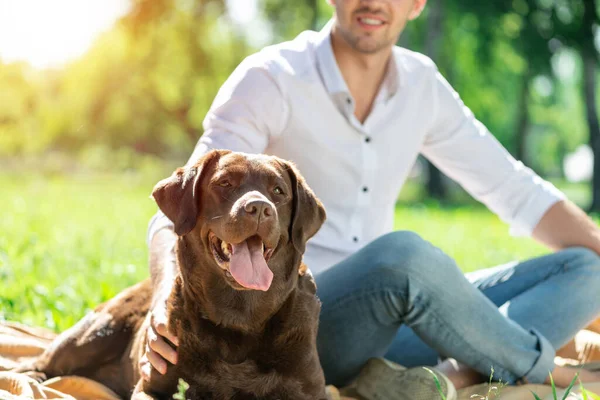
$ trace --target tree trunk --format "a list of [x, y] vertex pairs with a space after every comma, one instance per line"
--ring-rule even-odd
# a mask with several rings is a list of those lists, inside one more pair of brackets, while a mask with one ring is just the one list
[[[425, 44], [425, 53], [436, 62], [438, 61], [440, 44], [443, 31], [443, 15], [442, 0], [430, 0], [428, 5], [429, 11], [427, 22], [427, 34]], [[447, 200], [447, 189], [444, 183], [444, 176], [433, 164], [427, 161], [428, 175], [427, 188], [427, 192], [430, 197], [440, 200]]]
[[596, 106], [596, 96], [595, 92], [596, 84], [596, 70], [597, 64], [595, 55], [584, 49], [583, 56], [584, 92], [587, 122], [589, 131], [589, 142], [594, 155], [594, 160], [592, 184], [592, 201], [589, 211], [600, 211], [600, 126]]
[[528, 129], [530, 124], [529, 109], [529, 88], [532, 77], [531, 68], [527, 65], [522, 77], [522, 85], [517, 107], [518, 105], [517, 114], [517, 123], [515, 131], [516, 136], [515, 153], [515, 158], [521, 161], [525, 164], [527, 164], [526, 159], [527, 156], [526, 151], [526, 141]]
[[438, 61], [439, 55], [440, 40], [443, 33], [443, 5], [442, 0], [430, 0], [428, 4], [429, 12], [427, 22], [427, 34], [425, 44], [425, 53], [436, 62]]
[[311, 24], [310, 29], [315, 30], [315, 31], [319, 29], [318, 25], [319, 17], [319, 12], [318, 1], [320, 0], [308, 0], [308, 4], [310, 8], [312, 11]]
[[596, 8], [594, 0], [584, 0], [583, 29], [585, 40], [582, 44], [583, 74], [583, 88], [586, 111], [586, 115], [589, 132], [589, 142], [594, 155], [594, 162], [592, 184], [592, 201], [588, 211], [600, 211], [600, 124], [598, 118], [596, 99], [596, 76], [598, 60], [594, 43], [593, 27], [596, 19]]

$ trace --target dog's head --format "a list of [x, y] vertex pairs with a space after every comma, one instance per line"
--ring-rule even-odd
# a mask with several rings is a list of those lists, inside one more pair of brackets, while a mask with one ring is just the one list
[[152, 194], [161, 210], [174, 224], [176, 234], [186, 238], [198, 264], [207, 265], [233, 288], [239, 290], [268, 290], [274, 278], [287, 279], [293, 274], [297, 275], [306, 242], [318, 231], [325, 219], [325, 210], [293, 164], [273, 156], [253, 155], [222, 150], [211, 150], [193, 166], [176, 170], [172, 176], [159, 182], [155, 187]]

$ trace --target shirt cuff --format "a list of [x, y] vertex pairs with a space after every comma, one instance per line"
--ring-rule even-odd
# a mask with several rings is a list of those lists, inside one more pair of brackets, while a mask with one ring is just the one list
[[518, 237], [521, 236], [530, 236], [546, 212], [556, 203], [565, 199], [566, 197], [562, 192], [549, 182], [540, 180], [542, 178], [536, 178], [539, 179], [540, 190], [535, 195], [531, 197], [523, 207], [521, 207], [513, 219], [510, 228], [510, 235]]

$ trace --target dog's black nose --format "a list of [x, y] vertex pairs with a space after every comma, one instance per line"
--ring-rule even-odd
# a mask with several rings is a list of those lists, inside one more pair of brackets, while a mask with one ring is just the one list
[[257, 199], [253, 199], [245, 203], [244, 209], [247, 214], [254, 216], [261, 217], [262, 219], [272, 217], [274, 213], [273, 209], [271, 204], [263, 200]]

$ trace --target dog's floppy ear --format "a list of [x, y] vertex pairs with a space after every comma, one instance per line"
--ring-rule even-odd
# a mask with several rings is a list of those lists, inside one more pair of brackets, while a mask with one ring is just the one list
[[174, 230], [177, 235], [182, 236], [188, 233], [195, 227], [199, 211], [201, 190], [200, 185], [201, 180], [209, 165], [218, 159], [221, 153], [214, 150], [207, 153], [197, 162], [193, 166], [179, 168], [168, 178], [162, 180], [156, 184], [152, 192], [152, 195], [161, 211], [174, 223]]
[[306, 242], [315, 235], [322, 225], [326, 218], [326, 214], [325, 209], [321, 202], [315, 195], [311, 188], [307, 185], [304, 179], [296, 167], [291, 162], [284, 162], [284, 166], [288, 172], [292, 184], [293, 200], [292, 222], [289, 231], [290, 238], [295, 248], [303, 254]]

